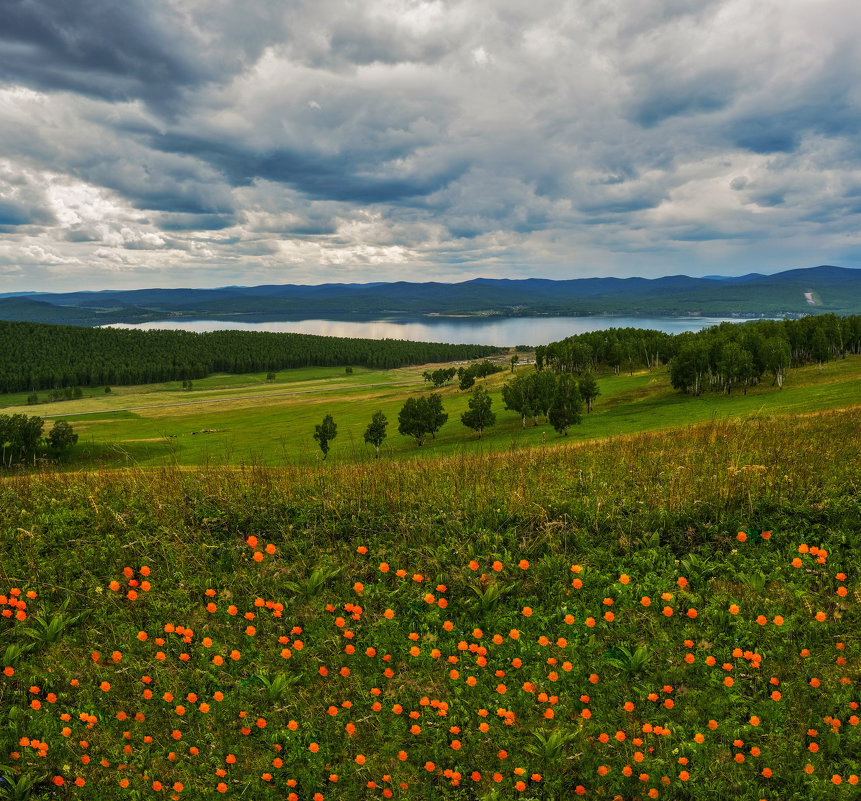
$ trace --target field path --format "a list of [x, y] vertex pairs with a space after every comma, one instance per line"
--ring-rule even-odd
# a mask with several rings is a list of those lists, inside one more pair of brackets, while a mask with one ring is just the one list
[[46, 419], [74, 416], [94, 415], [126, 411], [137, 411], [160, 408], [231, 402], [238, 400], [252, 400], [326, 392], [355, 389], [363, 389], [367, 387], [389, 387], [416, 384], [415, 379], [406, 381], [383, 382], [355, 385], [341, 385], [330, 387], [321, 387], [313, 389], [294, 390], [282, 392], [259, 393], [248, 395], [235, 395], [191, 401], [183, 401], [135, 406], [64, 413], [60, 414], [44, 414]]

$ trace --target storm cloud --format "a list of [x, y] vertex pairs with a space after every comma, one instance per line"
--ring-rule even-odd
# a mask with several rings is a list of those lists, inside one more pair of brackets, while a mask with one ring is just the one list
[[0, 291], [151, 286], [419, 279], [461, 280], [481, 276], [565, 278], [596, 275], [739, 274], [826, 263], [861, 267], [861, 81], [861, 13], [851, 0], [609, 0], [365, 0], [359, 4], [340, 0], [125, 0], [8, 0], [0, 33]]

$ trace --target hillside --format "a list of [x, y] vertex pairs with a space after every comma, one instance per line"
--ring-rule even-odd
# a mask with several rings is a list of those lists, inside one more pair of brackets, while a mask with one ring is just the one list
[[[0, 397], [2, 410], [71, 421], [83, 436], [73, 462], [0, 473], [0, 697], [0, 795], [53, 799], [252, 797], [264, 801], [349, 801], [397, 797], [404, 801], [599, 798], [726, 800], [851, 798], [861, 770], [857, 688], [861, 610], [858, 391], [861, 355], [791, 367], [782, 390], [763, 380], [743, 394], [690, 396], [673, 391], [665, 368], [602, 373], [595, 409], [565, 438], [500, 407], [505, 371], [486, 378], [500, 418], [481, 441], [458, 422], [469, 396], [452, 384], [439, 389], [451, 418], [424, 448], [393, 432], [379, 461], [360, 442], [373, 409], [384, 409], [392, 423], [406, 396], [429, 393], [422, 366], [384, 370], [311, 367], [266, 374], [210, 375], [184, 391], [177, 382], [88, 390], [78, 399], [26, 406], [24, 393]], [[331, 458], [321, 463], [310, 433], [326, 412], [340, 423]]]
[[635, 278], [595, 278], [564, 280], [526, 279], [480, 279], [454, 284], [433, 282], [417, 283], [326, 284], [317, 286], [277, 285], [207, 289], [147, 289], [124, 291], [45, 293], [0, 298], [0, 319], [99, 325], [112, 322], [140, 322], [156, 319], [242, 319], [253, 321], [315, 316], [358, 317], [437, 315], [491, 315], [508, 316], [616, 314], [620, 315], [789, 316], [822, 313], [850, 314], [861, 312], [861, 270], [822, 266], [767, 275], [752, 274], [735, 278], [670, 276], [653, 279]]
[[[669, 431], [714, 419], [788, 416], [858, 405], [861, 380], [861, 354], [829, 360], [821, 368], [815, 363], [789, 369], [781, 390], [768, 375], [744, 394], [712, 392], [696, 397], [675, 390], [665, 367], [622, 372], [602, 371], [597, 380], [600, 391], [592, 410], [563, 438], [540, 413], [523, 427], [520, 413], [504, 408], [503, 385], [512, 379], [509, 369], [477, 382], [488, 390], [497, 421], [480, 439], [460, 422], [472, 393], [460, 390], [455, 380], [435, 391], [423, 377], [428, 365], [388, 369], [357, 367], [349, 375], [343, 367], [308, 367], [279, 371], [270, 379], [267, 372], [195, 378], [190, 391], [178, 380], [142, 385], [85, 388], [80, 399], [52, 401], [48, 393], [38, 393], [39, 404], [28, 405], [28, 392], [0, 395], [0, 414], [38, 415], [49, 421], [68, 420], [81, 437], [66, 469], [137, 465], [143, 467], [255, 464], [273, 466], [317, 464], [321, 454], [311, 435], [326, 413], [332, 415], [339, 429], [327, 461], [338, 463], [366, 463], [373, 460], [373, 449], [363, 443], [363, 435], [374, 413], [382, 410], [389, 422], [383, 460], [427, 460], [443, 455], [493, 453], [541, 447], [565, 441], [592, 442], [614, 436], [660, 430]], [[449, 418], [434, 437], [419, 448], [411, 437], [398, 433], [398, 416], [407, 398], [425, 396], [437, 392]], [[517, 375], [530, 376], [533, 366], [518, 367]]]
[[266, 469], [131, 470], [13, 477], [0, 482], [0, 603], [2, 609], [0, 768], [23, 797], [92, 800], [147, 797], [341, 801], [395, 797], [409, 801], [440, 799], [696, 798], [700, 801], [852, 798], [861, 773], [857, 691], [861, 588], [857, 560], [861, 514], [857, 468], [861, 453], [856, 410], [743, 421], [708, 422], [675, 433], [615, 437], [606, 442], [415, 462]]

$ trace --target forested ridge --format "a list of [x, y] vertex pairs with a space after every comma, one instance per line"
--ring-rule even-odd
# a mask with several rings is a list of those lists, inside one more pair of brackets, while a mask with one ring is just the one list
[[[0, 392], [52, 390], [82, 386], [121, 385], [202, 378], [214, 372], [243, 373], [304, 367], [353, 365], [381, 369], [438, 362], [475, 359], [505, 351], [491, 346], [326, 337], [303, 334], [236, 331], [197, 332], [100, 328], [0, 321]], [[537, 368], [581, 374], [606, 368], [618, 372], [666, 365], [675, 387], [695, 395], [705, 390], [730, 391], [734, 386], [746, 388], [770, 374], [779, 385], [787, 368], [861, 353], [861, 315], [842, 317], [829, 314], [793, 320], [752, 322], [740, 325], [727, 323], [700, 331], [671, 335], [658, 331], [633, 328], [609, 329], [576, 335], [535, 349]]]
[[0, 321], [0, 392], [31, 391], [77, 386], [124, 385], [201, 378], [213, 372], [243, 373], [313, 366], [352, 365], [380, 369], [447, 361], [473, 359], [501, 352], [500, 348], [478, 345], [461, 345], [395, 340], [352, 339], [289, 333], [230, 331], [199, 333], [179, 331], [91, 328], [33, 323]]
[[539, 369], [546, 367], [558, 373], [582, 373], [608, 368], [616, 372], [666, 365], [670, 371], [673, 387], [695, 395], [709, 389], [728, 392], [735, 386], [746, 388], [769, 374], [780, 387], [786, 369], [812, 362], [824, 363], [830, 359], [861, 353], [861, 316], [855, 315], [843, 317], [829, 314], [792, 320], [751, 322], [743, 324], [726, 323], [698, 331], [672, 335], [658, 331], [632, 328], [610, 329], [577, 335], [536, 348], [536, 363]]
[[816, 267], [789, 270], [770, 275], [754, 273], [739, 276], [699, 278], [681, 275], [652, 278], [499, 279], [481, 278], [455, 283], [430, 281], [359, 284], [277, 285], [204, 289], [172, 288], [45, 293], [0, 298], [0, 319], [96, 326], [113, 322], [128, 323], [168, 319], [237, 319], [256, 321], [335, 315], [354, 320], [356, 314], [376, 316], [440, 314], [512, 316], [613, 314], [617, 315], [674, 316], [690, 314], [721, 316], [738, 314], [751, 317], [796, 317], [810, 313], [858, 314], [861, 310], [861, 270], [824, 265]]

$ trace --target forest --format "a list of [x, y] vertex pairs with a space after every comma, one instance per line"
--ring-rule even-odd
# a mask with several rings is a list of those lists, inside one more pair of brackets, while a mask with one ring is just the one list
[[[304, 367], [352, 365], [380, 369], [439, 362], [465, 361], [503, 353], [505, 349], [489, 346], [327, 337], [302, 334], [235, 331], [198, 332], [97, 328], [0, 321], [0, 392], [70, 391], [72, 387], [127, 385], [174, 380], [192, 381], [216, 372], [243, 373]], [[670, 371], [674, 388], [690, 394], [748, 388], [768, 376], [780, 387], [787, 368], [861, 353], [861, 316], [840, 317], [830, 314], [792, 320], [732, 323], [675, 335], [635, 328], [611, 329], [580, 334], [536, 348], [536, 366], [539, 371], [546, 367], [555, 373], [616, 372], [664, 366]]]
[[699, 331], [670, 335], [659, 331], [630, 328], [604, 330], [577, 335], [536, 348], [536, 366], [540, 370], [546, 367], [557, 373], [584, 373], [604, 368], [619, 372], [668, 365], [674, 388], [695, 395], [707, 390], [730, 393], [735, 386], [744, 391], [770, 374], [775, 384], [781, 386], [787, 368], [814, 362], [822, 364], [830, 359], [861, 353], [861, 315], [842, 317], [829, 314], [782, 321], [758, 321], [741, 324], [726, 323]]
[[382, 369], [446, 361], [467, 360], [500, 353], [502, 349], [490, 346], [445, 344], [396, 340], [351, 339], [288, 333], [249, 332], [228, 330], [203, 333], [179, 331], [97, 328], [0, 321], [0, 392], [51, 390], [80, 386], [127, 385], [175, 380], [200, 379], [214, 372], [240, 373], [281, 370], [300, 367], [351, 365]]

